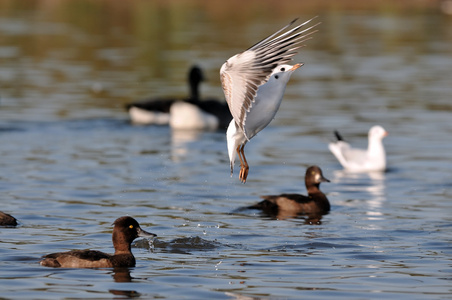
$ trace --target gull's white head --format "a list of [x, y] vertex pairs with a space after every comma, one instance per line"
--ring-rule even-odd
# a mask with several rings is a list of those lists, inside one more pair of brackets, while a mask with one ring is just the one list
[[274, 68], [272, 72], [268, 81], [279, 82], [277, 81], [284, 83], [285, 86], [288, 82], [293, 72], [299, 68], [304, 64], [302, 63], [298, 63], [294, 65], [285, 65], [287, 64], [280, 65]]
[[369, 130], [369, 134], [368, 135], [370, 140], [377, 139], [381, 140], [382, 139], [389, 134], [387, 132], [382, 126], [377, 125], [375, 126], [374, 126]]
[[[294, 65], [285, 65], [287, 64], [280, 65], [274, 68], [271, 74], [266, 83], [259, 87], [258, 95], [261, 97], [274, 98], [277, 102], [280, 103], [282, 99], [286, 86], [293, 72], [299, 68], [304, 64], [298, 63]], [[277, 108], [280, 108], [278, 104]]]

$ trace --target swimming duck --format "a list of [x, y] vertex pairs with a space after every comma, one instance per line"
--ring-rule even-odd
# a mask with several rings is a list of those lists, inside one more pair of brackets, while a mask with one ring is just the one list
[[172, 98], [159, 98], [128, 104], [127, 108], [132, 122], [138, 124], [148, 124], [165, 125], [169, 124], [173, 129], [210, 129], [225, 128], [232, 118], [226, 102], [222, 102], [215, 99], [200, 99], [199, 86], [204, 79], [204, 75], [201, 69], [197, 66], [192, 66], [188, 75], [188, 80], [190, 92], [189, 97], [184, 99]]
[[323, 176], [322, 170], [317, 166], [311, 166], [306, 170], [305, 181], [306, 188], [308, 192], [308, 196], [297, 194], [286, 194], [261, 196], [264, 200], [254, 205], [247, 207], [250, 209], [259, 209], [268, 215], [277, 217], [278, 219], [282, 219], [290, 217], [295, 217], [299, 215], [304, 215], [317, 216], [325, 214], [330, 211], [330, 204], [326, 196], [319, 188], [321, 182], [329, 182], [329, 180]]
[[386, 171], [386, 158], [384, 146], [382, 142], [383, 138], [389, 134], [386, 131], [383, 127], [376, 125], [369, 130], [368, 137], [368, 146], [367, 150], [363, 149], [352, 148], [349, 143], [345, 142], [339, 132], [335, 130], [335, 134], [337, 141], [329, 144], [329, 149], [334, 155], [345, 169], [352, 172]]
[[10, 215], [0, 211], [0, 226], [17, 226], [17, 219]]
[[131, 250], [131, 243], [138, 237], [155, 237], [155, 234], [147, 232], [140, 228], [139, 223], [133, 218], [126, 215], [115, 220], [114, 225], [112, 238], [115, 251], [113, 255], [94, 250], [74, 250], [66, 252], [53, 253], [44, 256], [40, 263], [42, 266], [51, 267], [76, 268], [99, 268], [122, 267], [134, 267], [136, 262]]

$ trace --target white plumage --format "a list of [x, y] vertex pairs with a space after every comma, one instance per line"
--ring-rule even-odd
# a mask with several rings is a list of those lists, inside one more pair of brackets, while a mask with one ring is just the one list
[[227, 132], [228, 151], [232, 175], [236, 152], [239, 156], [241, 167], [239, 178], [242, 182], [246, 182], [249, 167], [244, 154], [244, 147], [248, 141], [271, 122], [280, 106], [287, 82], [294, 71], [303, 65], [302, 64], [288, 65], [292, 58], [303, 45], [299, 44], [307, 40], [314, 31], [306, 33], [318, 24], [302, 30], [300, 29], [313, 19], [286, 31], [296, 20], [292, 22], [280, 30], [256, 44], [247, 50], [228, 59], [221, 67], [220, 76], [224, 93], [233, 119], [229, 125]]
[[349, 143], [345, 142], [339, 134], [338, 132], [335, 132], [338, 141], [329, 144], [329, 149], [334, 155], [345, 169], [352, 172], [359, 172], [382, 171], [386, 170], [386, 155], [382, 140], [388, 134], [383, 127], [377, 125], [372, 127], [369, 131], [368, 138], [368, 149], [362, 149], [352, 148]]

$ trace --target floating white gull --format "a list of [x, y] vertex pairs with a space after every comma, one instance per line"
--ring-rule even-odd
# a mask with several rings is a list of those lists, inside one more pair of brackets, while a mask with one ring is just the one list
[[329, 144], [329, 149], [334, 155], [345, 169], [349, 171], [356, 172], [385, 171], [386, 167], [386, 158], [385, 151], [382, 140], [388, 134], [383, 127], [377, 125], [372, 127], [369, 131], [368, 138], [368, 150], [353, 148], [348, 143], [344, 141], [341, 135], [336, 130], [335, 134], [338, 140], [335, 142]]
[[297, 53], [298, 49], [302, 47], [301, 43], [307, 40], [314, 31], [307, 32], [318, 24], [302, 30], [303, 26], [309, 23], [312, 19], [289, 30], [285, 30], [295, 23], [296, 19], [288, 25], [253, 46], [247, 50], [231, 57], [221, 67], [220, 74], [223, 90], [233, 119], [228, 126], [227, 137], [228, 151], [232, 175], [236, 152], [239, 156], [241, 167], [239, 177], [242, 182], [246, 182], [249, 166], [245, 157], [244, 150], [246, 143], [271, 122], [279, 108], [287, 84], [293, 72], [304, 64], [298, 63], [294, 65], [287, 65]]

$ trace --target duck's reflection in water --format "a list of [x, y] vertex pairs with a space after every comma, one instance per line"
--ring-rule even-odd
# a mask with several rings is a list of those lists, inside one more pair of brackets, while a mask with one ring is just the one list
[[114, 268], [112, 274], [112, 276], [115, 282], [130, 282], [132, 281], [132, 277], [128, 268]]
[[[322, 216], [328, 213], [323, 214], [315, 213], [309, 214], [301, 213], [297, 213], [293, 211], [282, 210], [274, 211], [269, 211], [263, 210], [258, 213], [260, 217], [269, 219], [274, 220], [278, 220], [297, 219], [304, 220], [304, 224], [309, 225], [318, 225], [322, 224]], [[234, 213], [242, 213], [240, 212], [250, 209], [247, 207], [243, 207], [234, 211]]]
[[[132, 277], [128, 268], [114, 268], [112, 274], [112, 276], [115, 282], [119, 283], [132, 282]], [[141, 296], [141, 294], [136, 291], [132, 290], [127, 290], [111, 289], [108, 291], [114, 295], [120, 296], [124, 296], [128, 298], [136, 298]]]

